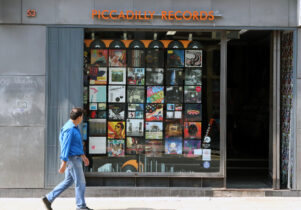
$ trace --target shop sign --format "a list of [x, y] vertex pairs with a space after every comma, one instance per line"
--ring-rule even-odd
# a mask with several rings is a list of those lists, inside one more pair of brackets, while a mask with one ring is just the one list
[[157, 16], [163, 20], [166, 21], [211, 21], [215, 20], [215, 16], [214, 11], [188, 11], [190, 10], [182, 11], [161, 11], [161, 13], [156, 13], [156, 11], [150, 11], [130, 10], [122, 11], [112, 10], [92, 10], [92, 19], [97, 18], [97, 19], [110, 20], [152, 20]]

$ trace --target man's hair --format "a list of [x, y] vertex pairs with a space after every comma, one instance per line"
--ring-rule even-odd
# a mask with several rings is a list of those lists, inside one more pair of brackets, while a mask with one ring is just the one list
[[84, 110], [81, 108], [72, 108], [70, 115], [70, 119], [75, 120], [79, 117], [83, 115], [84, 114]]

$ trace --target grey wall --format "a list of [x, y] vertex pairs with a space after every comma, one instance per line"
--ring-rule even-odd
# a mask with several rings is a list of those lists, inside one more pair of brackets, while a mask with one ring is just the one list
[[8, 26], [2, 25], [0, 28], [0, 57], [1, 61], [0, 70], [0, 164], [1, 168], [0, 177], [0, 188], [39, 188], [44, 187], [44, 161], [45, 121], [45, 76], [46, 38], [46, 28], [42, 26]]
[[[280, 26], [284, 27], [297, 25], [297, 0], [200, 0], [133, 0], [45, 0], [0, 0], [0, 23], [13, 23], [36, 24], [94, 24], [98, 25], [102, 24], [117, 25], [123, 24], [124, 25], [171, 25], [169, 26], [180, 25], [211, 26]], [[212, 23], [182, 22], [171, 21], [173, 22], [161, 21], [159, 18], [151, 22], [143, 21], [101, 21], [91, 18], [92, 9], [96, 9], [139, 10], [154, 10], [158, 12], [162, 10], [210, 10], [219, 11], [223, 16]], [[26, 9], [37, 9], [37, 17], [26, 17]]]
[[[301, 53], [297, 53], [297, 94], [296, 98], [297, 102], [296, 119], [296, 145], [296, 188], [301, 191], [301, 63], [300, 65], [301, 57]], [[298, 29], [297, 44], [297, 52], [301, 52], [301, 29]]]

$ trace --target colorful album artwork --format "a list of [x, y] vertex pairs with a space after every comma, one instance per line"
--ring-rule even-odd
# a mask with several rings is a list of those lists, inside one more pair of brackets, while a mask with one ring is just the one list
[[202, 101], [202, 97], [201, 93], [202, 87], [200, 86], [185, 86], [184, 93], [184, 97], [185, 103], [201, 103]]
[[162, 49], [147, 49], [146, 52], [145, 60], [147, 68], [148, 67], [164, 67], [164, 50]]
[[82, 136], [84, 141], [87, 140], [88, 125], [88, 123], [87, 122], [83, 122], [82, 127]]
[[136, 50], [128, 50], [128, 56], [127, 58], [128, 62], [128, 66], [133, 67], [144, 67], [145, 63], [145, 55], [144, 50], [134, 49]]
[[162, 121], [163, 119], [163, 104], [147, 104], [146, 107], [146, 121]]
[[106, 137], [89, 137], [89, 154], [106, 154]]
[[114, 121], [109, 121], [108, 124], [108, 138], [111, 139], [125, 139], [125, 122], [123, 121], [118, 121], [120, 122]]
[[127, 89], [127, 102], [130, 103], [144, 103], [145, 90], [144, 86], [128, 86]]
[[158, 157], [162, 156], [163, 152], [164, 152], [164, 148], [162, 140], [145, 140], [145, 155], [148, 157]]
[[185, 53], [185, 66], [188, 67], [202, 67], [202, 50], [186, 50]]
[[125, 101], [125, 86], [109, 86], [108, 95], [109, 93], [109, 102], [114, 103], [124, 103]]
[[145, 133], [145, 138], [148, 139], [162, 139], [163, 137], [163, 123], [161, 122], [146, 122]]
[[107, 66], [108, 62], [108, 50], [106, 49], [92, 49], [91, 52], [91, 64], [93, 64], [101, 66]]
[[127, 122], [127, 136], [143, 136], [144, 130], [144, 120], [142, 119], [128, 119]]
[[147, 103], [164, 103], [164, 87], [162, 86], [148, 86], [147, 89]]
[[180, 121], [176, 121], [177, 120], [173, 121], [167, 121], [165, 124], [165, 136], [166, 138], [173, 137], [178, 137], [182, 136], [183, 132], [182, 125]]
[[89, 89], [89, 102], [106, 102], [106, 86], [90, 86]]
[[202, 85], [202, 70], [197, 68], [186, 68], [185, 71], [185, 85]]
[[109, 104], [109, 113], [108, 118], [111, 120], [124, 120], [125, 116], [125, 104]]
[[185, 104], [185, 120], [188, 121], [201, 121], [202, 119], [202, 104]]
[[145, 140], [143, 138], [131, 137], [127, 137], [126, 144], [126, 154], [130, 155], [143, 154], [144, 154], [145, 150]]
[[88, 125], [89, 131], [89, 135], [92, 136], [105, 135], [106, 133], [106, 119], [89, 119], [89, 127]]
[[104, 119], [108, 118], [107, 117], [107, 112], [106, 111], [98, 110], [97, 111], [97, 118]]
[[165, 139], [165, 154], [182, 154], [182, 138], [180, 137], [171, 137], [173, 138], [169, 138]]
[[182, 104], [175, 104], [175, 109], [173, 110], [178, 111], [182, 111], [183, 107]]
[[125, 67], [126, 65], [126, 50], [120, 49], [110, 49], [109, 52], [109, 60], [110, 66], [117, 67]]
[[171, 50], [171, 49], [167, 51], [167, 66], [172, 67], [184, 67], [184, 50]]
[[144, 111], [144, 104], [128, 104], [128, 118], [131, 119], [143, 119], [144, 115], [143, 117]]
[[145, 83], [145, 69], [143, 68], [128, 68], [128, 75], [127, 77], [128, 85], [144, 85]]
[[201, 154], [201, 140], [184, 140], [184, 152], [183, 152], [185, 156], [189, 157], [193, 157], [198, 156]]
[[166, 72], [166, 85], [183, 85], [183, 79], [184, 73], [182, 68], [168, 68]]
[[109, 84], [126, 84], [126, 68], [109, 68]]
[[93, 84], [99, 85], [103, 85], [107, 84], [107, 69], [106, 67], [90, 66], [89, 73], [90, 83], [89, 81], [90, 85], [95, 85]]
[[125, 140], [108, 140], [108, 156], [111, 157], [123, 157], [125, 154]]
[[131, 111], [144, 111], [144, 104], [128, 104], [128, 110]]
[[106, 103], [98, 103], [98, 110], [106, 110]]
[[187, 139], [201, 139], [201, 122], [185, 122], [184, 125], [184, 138]]
[[98, 118], [97, 114], [97, 110], [93, 110], [89, 112], [90, 119], [91, 118], [93, 119]]
[[97, 103], [90, 103], [89, 106], [89, 110], [97, 110]]
[[166, 86], [166, 95], [165, 97], [166, 101], [170, 102], [171, 103], [182, 103], [183, 101], [183, 87], [181, 86]]
[[163, 68], [147, 68], [146, 71], [146, 85], [163, 85], [164, 76], [164, 72]]

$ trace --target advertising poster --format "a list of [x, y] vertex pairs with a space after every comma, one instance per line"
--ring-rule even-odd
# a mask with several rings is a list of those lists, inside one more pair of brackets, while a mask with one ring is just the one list
[[183, 88], [182, 86], [178, 87], [180, 86], [166, 86], [166, 97], [165, 95], [166, 101], [167, 101], [171, 103], [182, 103], [183, 101]]
[[146, 85], [163, 85], [164, 76], [164, 72], [163, 68], [147, 68], [146, 71]]
[[163, 104], [147, 104], [146, 107], [146, 121], [162, 121], [163, 119]]
[[125, 67], [126, 65], [126, 50], [120, 49], [110, 49], [109, 52], [109, 60], [110, 66], [115, 67]]
[[144, 86], [128, 86], [127, 89], [127, 102], [130, 103], [144, 103], [145, 94], [145, 90]]
[[184, 50], [167, 50], [167, 66], [172, 67], [184, 67]]
[[125, 122], [123, 121], [115, 122], [117, 121], [109, 121], [108, 124], [108, 138], [111, 139], [125, 139]]
[[106, 133], [106, 119], [89, 119], [89, 124], [88, 126], [89, 130], [89, 134], [90, 136], [94, 136], [105, 135]]
[[182, 154], [182, 138], [178, 137], [172, 137], [174, 138], [169, 138], [165, 139], [165, 154]]
[[202, 119], [202, 104], [185, 104], [185, 120], [188, 121], [201, 121]]
[[166, 74], [166, 85], [183, 85], [183, 78], [184, 80], [183, 75], [184, 77], [183, 69], [181, 68], [168, 68]]
[[91, 64], [93, 64], [101, 66], [107, 66], [108, 62], [108, 50], [106, 49], [92, 49], [91, 52]]
[[89, 102], [106, 102], [106, 86], [90, 86], [89, 89]]
[[162, 156], [162, 155], [164, 151], [164, 147], [162, 141], [163, 140], [145, 140], [145, 155], [148, 157], [158, 157]]
[[164, 103], [164, 87], [162, 86], [148, 86], [147, 89], [147, 103]]
[[145, 133], [145, 138], [148, 139], [162, 139], [163, 137], [163, 123], [161, 122], [146, 122]]
[[188, 67], [202, 67], [202, 50], [186, 50], [185, 53], [185, 66]]
[[145, 150], [145, 142], [143, 138], [131, 137], [127, 137], [126, 144], [126, 154], [131, 155], [144, 154]]
[[107, 84], [107, 69], [106, 67], [90, 66], [89, 73], [90, 82], [89, 83], [93, 85], [95, 84], [98, 85], [103, 85]]
[[184, 138], [187, 139], [201, 139], [201, 122], [185, 122], [184, 125]]
[[175, 120], [173, 121], [166, 121], [165, 126], [165, 136], [166, 138], [173, 137], [181, 137], [183, 133], [183, 131], [181, 123], [179, 120]]
[[109, 104], [109, 116], [108, 116], [110, 120], [124, 120], [125, 116], [125, 104]]
[[193, 68], [186, 68], [185, 71], [185, 85], [202, 85], [202, 71], [201, 69]]
[[142, 119], [128, 119], [127, 122], [127, 136], [143, 136], [144, 132], [144, 120]]
[[125, 140], [108, 140], [108, 156], [111, 157], [123, 157], [125, 154]]
[[146, 51], [146, 55], [145, 60], [147, 68], [148, 67], [164, 67], [164, 50], [162, 49], [147, 49]]
[[201, 89], [202, 90], [201, 86], [185, 86], [184, 93], [184, 97], [185, 103], [200, 103], [202, 102], [202, 98], [201, 91], [202, 93]]
[[144, 50], [134, 49], [136, 50], [128, 50], [128, 56], [127, 58], [128, 62], [128, 66], [133, 67], [144, 67], [145, 63], [145, 55]]
[[128, 85], [144, 85], [145, 83], [145, 69], [143, 68], [128, 68], [128, 75], [127, 77]]
[[126, 68], [109, 68], [109, 84], [126, 84]]
[[106, 137], [89, 137], [89, 154], [106, 154]]
[[201, 155], [200, 149], [201, 151], [201, 140], [184, 140], [184, 155], [188, 157], [193, 157]]
[[124, 103], [125, 101], [125, 86], [109, 86], [109, 91], [108, 89], [109, 93], [108, 93], [109, 95], [109, 102], [116, 103]]

